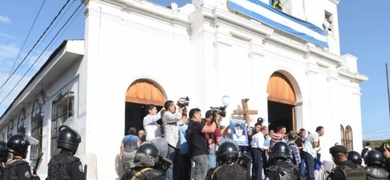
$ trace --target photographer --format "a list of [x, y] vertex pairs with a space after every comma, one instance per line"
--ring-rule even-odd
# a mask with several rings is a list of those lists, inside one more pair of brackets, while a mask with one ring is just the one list
[[180, 179], [180, 152], [179, 131], [178, 124], [181, 123], [182, 115], [182, 108], [178, 108], [178, 110], [176, 113], [176, 107], [174, 102], [170, 100], [169, 100], [165, 102], [164, 107], [166, 110], [164, 114], [163, 115], [162, 120], [164, 131], [164, 137], [165, 139], [168, 143], [168, 153], [167, 158], [171, 160], [173, 162], [172, 163], [171, 167], [167, 170], [166, 175], [167, 179], [171, 179], [169, 180], [176, 179]]
[[192, 118], [186, 131], [186, 138], [189, 145], [189, 154], [191, 159], [195, 164], [195, 180], [201, 180], [205, 179], [209, 166], [208, 154], [209, 154], [207, 141], [205, 137], [205, 134], [214, 132], [216, 127], [216, 123], [212, 122], [210, 126], [201, 123], [202, 120], [201, 115], [201, 110], [198, 108], [192, 108], [189, 113], [189, 117]]
[[[210, 164], [210, 168], [212, 168], [216, 167], [217, 163], [216, 160], [216, 156], [215, 152], [216, 150], [216, 146], [219, 145], [221, 136], [221, 134], [220, 130], [217, 126], [215, 130], [213, 133], [209, 133], [205, 134], [206, 140], [208, 141], [209, 153], [208, 157], [209, 159]], [[217, 113], [213, 110], [207, 110], [205, 114], [205, 125], [211, 125], [211, 123], [215, 122], [215, 118]]]

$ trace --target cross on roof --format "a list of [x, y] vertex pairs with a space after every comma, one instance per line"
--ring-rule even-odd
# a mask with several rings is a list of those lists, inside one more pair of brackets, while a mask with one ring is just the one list
[[249, 127], [250, 123], [249, 115], [253, 115], [258, 114], [258, 111], [256, 110], [250, 110], [248, 109], [248, 105], [247, 103], [249, 99], [247, 98], [241, 100], [242, 104], [242, 109], [238, 109], [233, 111], [233, 114], [236, 115], [243, 115], [244, 119]]

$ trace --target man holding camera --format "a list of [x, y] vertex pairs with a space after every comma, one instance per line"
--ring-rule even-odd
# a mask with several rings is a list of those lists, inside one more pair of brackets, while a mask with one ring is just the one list
[[165, 111], [163, 115], [162, 120], [164, 131], [164, 137], [168, 144], [168, 153], [167, 158], [171, 160], [173, 162], [172, 163], [171, 167], [167, 170], [166, 174], [166, 178], [170, 180], [176, 180], [180, 179], [180, 151], [179, 130], [178, 126], [181, 122], [182, 114], [182, 108], [179, 107], [177, 113], [176, 111], [176, 107], [173, 101], [169, 100], [165, 102], [164, 107], [166, 111]]
[[[209, 156], [210, 168], [215, 168], [217, 165], [215, 150], [216, 150], [216, 146], [219, 145], [221, 136], [220, 128], [216, 127], [215, 131], [212, 133], [205, 134], [206, 140], [208, 141], [209, 151]], [[205, 116], [205, 123], [206, 125], [210, 125], [211, 123], [215, 123], [216, 121], [215, 117], [216, 117], [217, 112], [214, 110], [207, 110]]]
[[210, 125], [206, 125], [202, 123], [201, 110], [198, 108], [192, 108], [189, 113], [189, 117], [192, 118], [186, 131], [186, 138], [189, 145], [189, 154], [191, 159], [195, 164], [195, 180], [205, 180], [207, 172], [209, 168], [209, 163], [208, 156], [209, 152], [208, 143], [206, 139], [205, 134], [212, 133], [215, 131], [216, 125], [213, 121]]

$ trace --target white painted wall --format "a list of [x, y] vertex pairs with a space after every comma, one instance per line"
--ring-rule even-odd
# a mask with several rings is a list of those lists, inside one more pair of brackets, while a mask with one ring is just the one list
[[[259, 114], [250, 116], [253, 121], [260, 116], [268, 120], [267, 93], [268, 78], [276, 71], [283, 73], [291, 82], [297, 95], [297, 128], [304, 128], [313, 133], [318, 125], [325, 127], [325, 134], [321, 141], [323, 155], [324, 159], [331, 160], [327, 149], [340, 139], [339, 130], [340, 125], [353, 127], [354, 147], [358, 152], [361, 148], [362, 133], [360, 113], [360, 93], [359, 82], [364, 80], [365, 76], [357, 76], [356, 60], [352, 57], [339, 57], [337, 53], [324, 51], [316, 47], [307, 46], [275, 32], [268, 27], [228, 12], [222, 8], [217, 10], [218, 20], [209, 7], [201, 7], [192, 13], [181, 13], [143, 1], [119, 1], [109, 2], [92, 0], [87, 3], [85, 38], [85, 54], [81, 62], [71, 66], [46, 89], [49, 96], [54, 96], [61, 90], [70, 89], [75, 92], [76, 119], [80, 122], [80, 133], [83, 139], [77, 154], [82, 157], [92, 157], [83, 162], [97, 162], [88, 171], [99, 179], [114, 179], [118, 177], [118, 156], [120, 144], [123, 134], [125, 114], [125, 94], [131, 83], [141, 78], [149, 79], [159, 84], [166, 94], [168, 99], [175, 100], [183, 96], [189, 96], [191, 100], [189, 108], [198, 107], [205, 111], [211, 106], [219, 106], [223, 95], [229, 95], [232, 101], [227, 109], [228, 115], [235, 109], [241, 108], [241, 98], [250, 98], [249, 108], [258, 110]], [[45, 106], [44, 140], [49, 143], [51, 106]], [[313, 22], [319, 22], [320, 15], [313, 14]], [[46, 155], [42, 164], [47, 164], [49, 157]], [[46, 143], [43, 149], [49, 149], [50, 144]], [[39, 173], [44, 174], [47, 170], [42, 168]]]

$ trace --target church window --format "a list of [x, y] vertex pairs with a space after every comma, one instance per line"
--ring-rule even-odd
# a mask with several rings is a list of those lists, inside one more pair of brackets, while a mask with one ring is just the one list
[[12, 119], [8, 124], [7, 135], [7, 139], [10, 138], [13, 134], [13, 130], [14, 124]]
[[17, 133], [20, 134], [25, 134], [26, 127], [25, 126], [26, 112], [27, 111], [23, 108], [20, 113], [18, 118], [17, 125]]
[[325, 17], [324, 21], [322, 25], [324, 30], [328, 32], [332, 32], [333, 28], [333, 17], [332, 13], [331, 13], [327, 11], [325, 11]]
[[31, 136], [39, 141], [39, 143], [37, 144], [33, 144], [31, 145], [30, 160], [35, 160], [38, 158], [38, 154], [42, 149], [42, 122], [43, 120], [42, 105], [37, 98], [34, 103], [32, 108], [31, 117]]
[[341, 124], [340, 127], [340, 134], [341, 138], [340, 145], [346, 146], [345, 145], [345, 137], [344, 128]]
[[64, 94], [59, 93], [53, 102], [52, 111], [51, 133], [51, 156], [55, 155], [59, 153], [59, 149], [57, 148], [57, 144], [56, 140], [58, 135], [58, 129], [68, 118], [73, 116], [74, 114], [74, 93], [72, 92], [68, 92]]
[[353, 139], [352, 130], [351, 126], [348, 125], [345, 129], [345, 134], [346, 142], [345, 146], [348, 151], [353, 150]]

